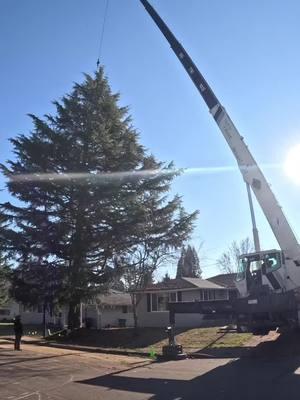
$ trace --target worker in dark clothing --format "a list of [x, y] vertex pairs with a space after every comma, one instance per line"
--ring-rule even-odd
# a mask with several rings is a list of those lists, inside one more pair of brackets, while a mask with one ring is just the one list
[[20, 351], [21, 338], [23, 334], [23, 327], [20, 316], [16, 316], [14, 322], [14, 326], [15, 340], [14, 349]]

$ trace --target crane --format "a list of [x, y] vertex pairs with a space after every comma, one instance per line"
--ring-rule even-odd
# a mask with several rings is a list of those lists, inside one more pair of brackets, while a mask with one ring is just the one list
[[200, 94], [224, 137], [235, 158], [248, 190], [253, 192], [265, 216], [280, 247], [280, 250], [276, 249], [257, 251], [249, 254], [245, 254], [240, 257], [236, 280], [236, 284], [239, 294], [239, 298], [235, 306], [236, 311], [241, 317], [252, 321], [253, 327], [258, 319], [260, 325], [271, 326], [281, 324], [285, 322], [298, 320], [298, 290], [300, 295], [300, 247], [296, 237], [275, 196], [269, 184], [250, 151], [243, 138], [238, 131], [227, 112], [187, 52], [152, 6], [147, 0], [139, 0], [142, 4], [168, 42], [171, 48], [184, 68]]

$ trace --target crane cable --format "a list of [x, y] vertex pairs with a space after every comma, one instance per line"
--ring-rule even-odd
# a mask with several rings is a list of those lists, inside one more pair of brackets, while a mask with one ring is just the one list
[[107, 16], [109, 1], [110, 0], [106, 0], [105, 6], [103, 19], [102, 24], [102, 28], [100, 38], [99, 49], [98, 53], [98, 57], [96, 65], [97, 65], [97, 69], [99, 68], [100, 64], [100, 60], [102, 51], [103, 39], [104, 39], [105, 27]]

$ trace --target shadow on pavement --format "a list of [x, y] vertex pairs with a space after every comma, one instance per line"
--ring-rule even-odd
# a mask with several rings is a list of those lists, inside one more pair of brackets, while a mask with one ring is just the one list
[[[204, 398], [209, 399], [251, 400], [262, 399], [300, 399], [300, 356], [290, 355], [291, 338], [286, 337], [274, 342], [266, 342], [259, 344], [251, 356], [229, 361], [224, 364], [224, 360], [219, 367], [217, 362], [210, 360], [209, 372], [205, 366], [205, 359], [200, 363], [190, 360], [166, 363], [162, 367], [158, 364], [150, 369], [138, 368], [134, 371], [106, 375], [77, 382], [84, 384], [97, 386], [127, 392], [143, 393], [146, 398], [154, 400], [180, 400]], [[188, 370], [195, 376], [195, 370], [198, 366], [199, 375], [189, 380], [183, 371]], [[288, 356], [281, 354], [285, 347], [288, 351]]]
[[[3, 366], [28, 362], [32, 361], [33, 362], [46, 359], [61, 358], [61, 357], [72, 356], [76, 355], [76, 352], [74, 355], [74, 353], [72, 354], [66, 354], [49, 356], [37, 357], [30, 357], [18, 359], [13, 361], [5, 362], [1, 362], [1, 357], [2, 355], [0, 353], [0, 368]], [[12, 356], [14, 355], [8, 355], [6, 354], [2, 357]]]
[[234, 347], [236, 348], [228, 347], [222, 347], [218, 348], [208, 348], [194, 352], [188, 353], [191, 359], [192, 358], [213, 358], [211, 359], [218, 358], [236, 358], [245, 357], [254, 349], [251, 347]]

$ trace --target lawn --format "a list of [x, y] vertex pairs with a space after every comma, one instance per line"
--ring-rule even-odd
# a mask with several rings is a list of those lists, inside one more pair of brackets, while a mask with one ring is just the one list
[[[163, 345], [167, 344], [166, 334], [163, 328], [140, 328], [138, 337], [134, 335], [133, 329], [129, 328], [111, 328], [113, 329], [93, 330], [81, 329], [71, 334], [69, 337], [58, 339], [58, 341], [71, 344], [92, 347], [98, 347], [108, 349], [120, 349], [129, 351], [156, 352], [160, 352]], [[252, 336], [248, 333], [224, 332], [217, 327], [210, 328], [178, 329], [176, 336], [178, 343], [182, 344], [185, 351], [190, 352], [200, 351], [204, 349], [236, 348], [240, 348], [245, 346]]]
[[[42, 326], [40, 325], [24, 325], [23, 329], [24, 333], [24, 335], [29, 336], [41, 336], [43, 331]], [[6, 323], [0, 322], [0, 337], [3, 336], [9, 336], [14, 335], [13, 327], [13, 323]]]

